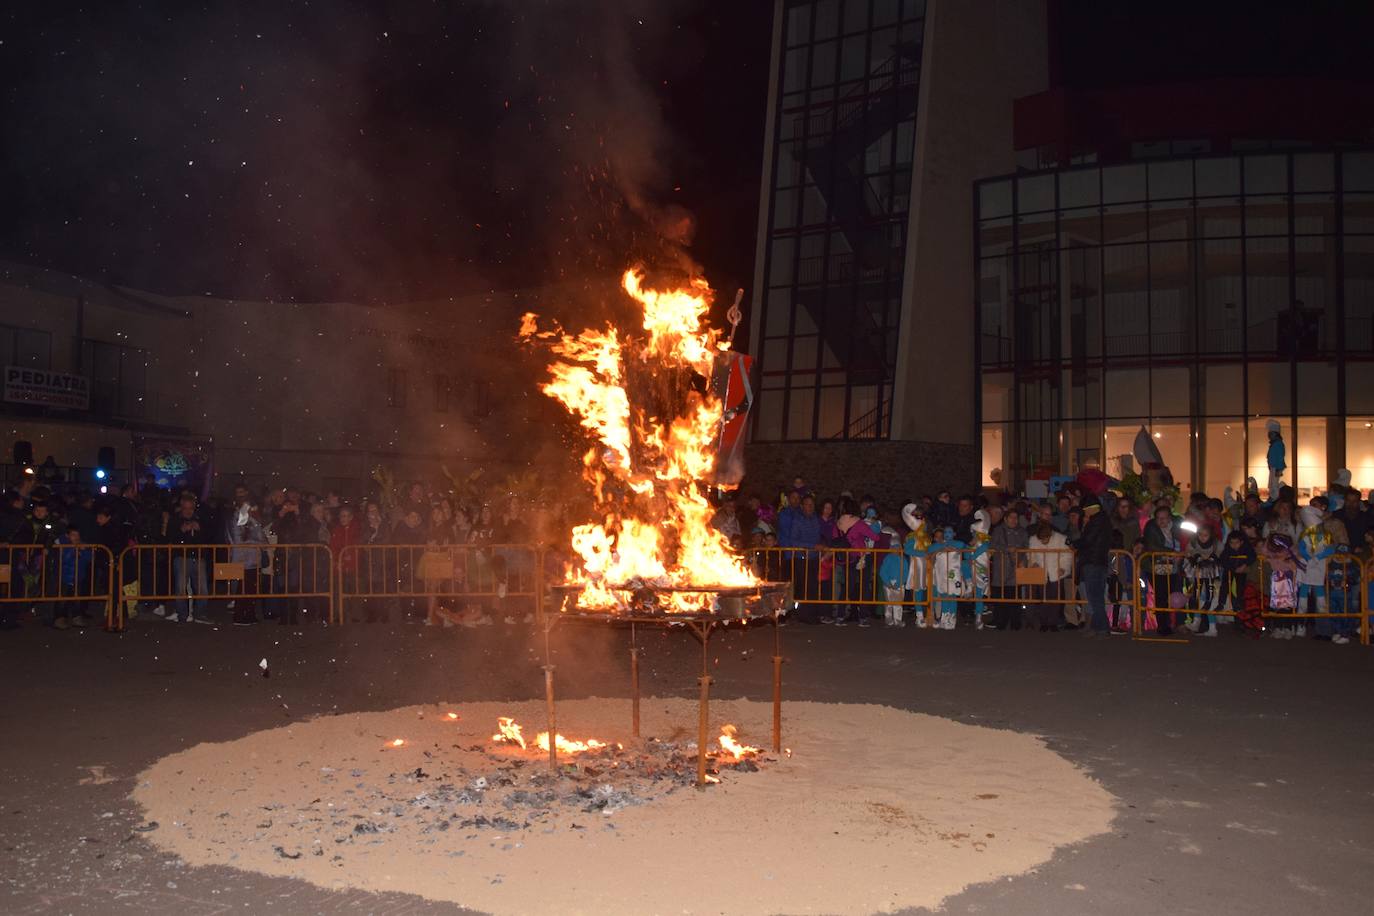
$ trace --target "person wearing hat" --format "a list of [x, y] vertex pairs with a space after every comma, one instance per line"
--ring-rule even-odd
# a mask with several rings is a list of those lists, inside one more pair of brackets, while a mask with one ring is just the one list
[[1088, 495], [1081, 506], [1085, 520], [1080, 534], [1073, 544], [1082, 570], [1081, 591], [1089, 609], [1089, 626], [1084, 632], [1085, 637], [1110, 634], [1110, 625], [1106, 611], [1105, 600], [1112, 527], [1111, 522], [1096, 496]]
[[1349, 469], [1342, 468], [1338, 470], [1328, 492], [1329, 508], [1332, 513], [1340, 512], [1344, 506], [1346, 495], [1351, 486], [1352, 474]]
[[1271, 418], [1266, 423], [1266, 429], [1269, 443], [1266, 455], [1266, 460], [1269, 471], [1268, 488], [1270, 502], [1276, 501], [1280, 490], [1283, 485], [1282, 479], [1286, 468], [1286, 448], [1281, 433], [1278, 421]]

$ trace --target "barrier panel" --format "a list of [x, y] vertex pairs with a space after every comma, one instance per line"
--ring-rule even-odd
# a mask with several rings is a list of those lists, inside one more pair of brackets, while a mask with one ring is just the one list
[[462, 604], [492, 610], [498, 607], [513, 613], [539, 613], [542, 596], [543, 551], [532, 545], [354, 545], [345, 546], [338, 559], [337, 584], [338, 596], [336, 622], [343, 623], [350, 602], [363, 601], [364, 619], [369, 622], [388, 620], [393, 609], [404, 615], [414, 614], [423, 606], [427, 622], [462, 622], [462, 608], [449, 606]]
[[1220, 562], [1191, 556], [1185, 552], [1147, 552], [1141, 556], [1141, 577], [1138, 583], [1140, 606], [1148, 612], [1137, 615], [1134, 631], [1138, 637], [1148, 629], [1166, 633], [1183, 626], [1199, 631], [1205, 630], [1211, 617], [1235, 618], [1256, 636], [1264, 630], [1279, 631], [1314, 622], [1319, 636], [1357, 636], [1364, 646], [1371, 642], [1368, 609], [1370, 564], [1363, 564], [1351, 553], [1338, 553], [1306, 562], [1306, 570], [1289, 563], [1276, 564], [1259, 554], [1252, 565], [1237, 571]]
[[[234, 601], [236, 615], [257, 615], [259, 602], [264, 602], [284, 620], [294, 621], [300, 613], [318, 613], [322, 620], [334, 620], [333, 557], [327, 544], [207, 544], [185, 545], [144, 544], [127, 546], [119, 556], [120, 582], [128, 599], [142, 602], [177, 603], [168, 613], [192, 615], [194, 603], [209, 601]], [[127, 622], [127, 600], [121, 600], [111, 611], [111, 629], [122, 630]]]
[[[929, 617], [930, 602], [927, 565], [922, 557], [908, 557], [899, 548], [820, 548], [763, 547], [748, 549], [747, 554], [753, 572], [763, 580], [793, 582], [793, 598], [798, 604], [815, 606], [814, 610], [802, 610], [803, 614], [822, 612], [822, 608], [831, 608], [834, 617], [841, 617], [841, 609], [886, 606], [916, 609]], [[884, 577], [884, 566], [892, 582]], [[919, 582], [917, 589], [906, 587]]]
[[[973, 593], [957, 599], [992, 606], [993, 624], [1004, 628], [1037, 627], [1056, 627], [1061, 623], [1088, 623], [1088, 603], [1076, 554], [1073, 548], [1038, 546], [1033, 536], [1030, 547], [1022, 548], [966, 548], [959, 551], [966, 559], [961, 571], [972, 579]], [[1112, 549], [1109, 555], [1104, 581], [1104, 602], [1110, 628], [1126, 632], [1137, 616], [1136, 559], [1129, 551]], [[937, 582], [935, 596], [937, 601], [942, 598], [940, 586]]]
[[109, 629], [109, 609], [114, 606], [110, 572], [114, 567], [114, 559], [109, 549], [99, 544], [60, 544], [47, 547], [12, 545], [0, 546], [0, 603], [32, 605], [46, 618], [45, 622], [104, 614]]

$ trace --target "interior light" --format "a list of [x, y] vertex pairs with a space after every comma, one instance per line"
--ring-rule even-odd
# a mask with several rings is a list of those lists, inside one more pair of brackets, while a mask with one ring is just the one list
[[95, 472], [95, 476], [98, 480], [102, 480], [106, 479], [107, 474], [104, 469], [97, 469]]
[[1154, 432], [1153, 435], [1156, 439], [1162, 438], [1162, 433], [1158, 432]]

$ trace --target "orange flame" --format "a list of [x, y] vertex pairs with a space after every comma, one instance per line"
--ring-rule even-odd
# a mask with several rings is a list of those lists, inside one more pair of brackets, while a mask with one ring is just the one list
[[736, 740], [737, 728], [731, 724], [724, 724], [722, 728], [722, 733], [718, 739], [721, 747], [735, 762], [747, 757], [758, 756], [759, 748], [741, 744]]
[[492, 735], [492, 741], [499, 743], [509, 743], [518, 745], [521, 749], [525, 749], [527, 745], [522, 733], [522, 728], [510, 717], [498, 717], [498, 733]]
[[[601, 522], [575, 526], [570, 543], [582, 564], [567, 571], [567, 581], [584, 585], [579, 607], [623, 610], [629, 607], [624, 585], [640, 580], [652, 586], [750, 586], [758, 581], [741, 558], [731, 552], [727, 538], [709, 524], [715, 511], [701, 485], [713, 474], [723, 408], [717, 397], [693, 389], [692, 376], [710, 379], [715, 353], [729, 348], [717, 331], [703, 325], [712, 292], [704, 279], [692, 278], [684, 287], [662, 290], [645, 287], [643, 271], [633, 267], [622, 275], [622, 289], [641, 307], [643, 336], [624, 334], [614, 327], [573, 334], [541, 330], [533, 313], [522, 317], [520, 337], [543, 340], [555, 356], [541, 390], [565, 406], [596, 443], [583, 457], [583, 475], [591, 486]], [[709, 595], [676, 593], [668, 597], [670, 611], [709, 610]]]
[[[522, 749], [529, 749], [521, 727], [512, 717], [498, 717], [498, 732], [492, 736], [492, 742], [517, 745]], [[575, 754], [607, 747], [606, 743], [590, 737], [584, 741], [575, 741], [560, 734], [555, 737], [557, 752], [567, 754]], [[548, 751], [550, 738], [548, 731], [542, 731], [537, 734], [534, 744], [539, 750]]]

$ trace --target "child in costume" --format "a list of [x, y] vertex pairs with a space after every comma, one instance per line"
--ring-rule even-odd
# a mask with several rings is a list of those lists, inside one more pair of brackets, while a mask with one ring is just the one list
[[964, 597], [970, 586], [965, 576], [962, 550], [964, 546], [962, 542], [955, 540], [952, 526], [935, 530], [935, 537], [929, 551], [933, 592], [931, 597], [936, 615], [936, 628], [954, 630], [957, 616], [957, 599]]
[[987, 509], [980, 509], [975, 512], [975, 520], [971, 526], [974, 550], [970, 553], [965, 554], [965, 578], [971, 585], [972, 593], [975, 597], [974, 616], [975, 629], [982, 629], [984, 625], [983, 617], [985, 608], [984, 599], [989, 595], [990, 579], [990, 558], [987, 554], [990, 544], [990, 517]]
[[[1296, 610], [1305, 613], [1326, 613], [1328, 609], [1326, 583], [1329, 557], [1336, 552], [1334, 543], [1324, 524], [1324, 514], [1318, 506], [1310, 504], [1299, 509], [1298, 515], [1301, 531], [1296, 546], [1304, 565], [1297, 578], [1298, 585]], [[1300, 621], [1296, 627], [1296, 636], [1301, 638], [1306, 636], [1306, 625]]]
[[1201, 636], [1213, 637], [1217, 635], [1214, 619], [1209, 612], [1224, 609], [1227, 595], [1223, 586], [1222, 545], [1213, 535], [1213, 528], [1203, 524], [1199, 529], [1188, 546], [1184, 564], [1184, 572], [1188, 590], [1191, 594], [1192, 606], [1199, 611], [1184, 626]]
[[[880, 575], [888, 603], [885, 608], [885, 623], [889, 626], [905, 627], [903, 600], [909, 590], [917, 606], [914, 615], [918, 628], [925, 625], [924, 614], [919, 606], [925, 599], [925, 554], [930, 542], [923, 517], [916, 503], [910, 503], [902, 508], [902, 518], [909, 530], [902, 542], [901, 552], [887, 553], [880, 567]], [[896, 532], [891, 532], [892, 540], [896, 541]]]
[[[1268, 611], [1294, 613], [1297, 603], [1297, 574], [1305, 565], [1295, 552], [1292, 540], [1285, 534], [1273, 533], [1264, 540], [1264, 557], [1270, 568]], [[1276, 625], [1273, 631], [1273, 639], [1291, 639], [1294, 634], [1291, 623]]]

